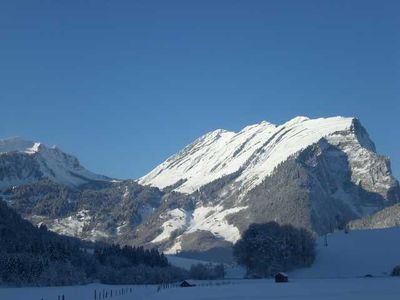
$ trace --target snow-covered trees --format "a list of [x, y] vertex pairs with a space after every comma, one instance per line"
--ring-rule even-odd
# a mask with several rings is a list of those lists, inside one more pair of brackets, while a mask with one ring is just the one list
[[198, 280], [211, 280], [224, 278], [225, 274], [225, 270], [223, 264], [205, 264], [197, 263], [199, 264], [192, 265], [189, 272], [190, 278]]
[[148, 250], [141, 248], [113, 245], [97, 244], [81, 241], [75, 238], [63, 236], [47, 231], [44, 227], [38, 228], [24, 220], [4, 203], [0, 200], [0, 284], [15, 285], [63, 285], [80, 284], [98, 280], [104, 283], [159, 283], [180, 280], [186, 277], [187, 273], [180, 269], [169, 266], [167, 259], [156, 250]]
[[279, 271], [286, 271], [297, 268], [311, 265], [315, 257], [315, 241], [311, 233], [303, 229], [299, 229], [289, 225], [282, 226], [275, 222], [271, 222], [263, 224], [252, 224], [244, 233], [241, 239], [234, 245], [234, 255], [238, 263], [246, 267], [248, 276], [261, 277], [267, 277], [273, 275]]
[[394, 276], [400, 276], [400, 265], [397, 265], [397, 267], [396, 265], [392, 271], [391, 275]]

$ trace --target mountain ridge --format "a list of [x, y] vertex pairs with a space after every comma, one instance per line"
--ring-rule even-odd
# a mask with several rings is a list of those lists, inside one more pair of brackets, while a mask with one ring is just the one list
[[[191, 193], [201, 186], [221, 177], [235, 172], [244, 164], [253, 164], [243, 176], [239, 181], [249, 184], [249, 189], [261, 182], [265, 177], [269, 175], [278, 164], [297, 152], [316, 142], [320, 139], [338, 132], [349, 130], [359, 121], [354, 118], [333, 117], [329, 118], [310, 119], [301, 115], [281, 125], [275, 125], [265, 121], [245, 127], [237, 133], [220, 129], [205, 134], [176, 154], [170, 157], [146, 175], [139, 179], [139, 183], [152, 185], [161, 188], [173, 185], [179, 180], [186, 179], [180, 187], [174, 190], [181, 192]], [[376, 149], [371, 141], [363, 141], [368, 148]], [[194, 156], [192, 161], [186, 158], [190, 155]], [[206, 161], [205, 165], [201, 165], [201, 161]], [[220, 156], [224, 160], [217, 160]], [[214, 165], [207, 169], [207, 165]]]
[[[46, 147], [39, 143], [14, 141], [16, 151], [2, 153], [0, 144], [0, 184], [5, 175], [17, 175], [28, 180], [16, 185], [9, 185], [3, 188], [3, 198], [26, 218], [36, 224], [45, 223], [50, 230], [90, 240], [101, 240], [148, 247], [156, 246], [167, 253], [191, 251], [208, 251], [227, 247], [236, 241], [250, 224], [273, 221], [305, 228], [319, 235], [341, 228], [352, 220], [368, 216], [400, 201], [400, 189], [397, 180], [392, 176], [389, 159], [377, 153], [375, 145], [362, 125], [356, 118], [337, 117], [313, 119], [297, 117], [281, 125], [275, 125], [265, 121], [245, 127], [237, 133], [219, 129], [205, 134], [137, 180], [114, 181], [109, 178], [91, 173], [82, 167], [75, 157], [62, 153], [60, 149]], [[61, 170], [42, 172], [55, 165], [54, 160], [61, 163]], [[78, 169], [78, 176], [66, 177], [57, 175], [61, 173], [69, 175]], [[43, 164], [43, 159], [50, 159], [50, 164]]]

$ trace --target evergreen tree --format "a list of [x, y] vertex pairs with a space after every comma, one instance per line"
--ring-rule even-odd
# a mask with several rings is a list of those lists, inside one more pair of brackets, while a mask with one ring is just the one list
[[275, 222], [271, 222], [264, 224], [252, 224], [244, 233], [242, 237], [234, 246], [234, 255], [238, 263], [246, 267], [248, 276], [261, 277], [266, 277], [271, 276], [280, 271], [287, 271], [292, 269], [311, 265], [315, 257], [315, 240], [309, 232], [303, 229], [299, 229], [289, 225], [282, 226]]

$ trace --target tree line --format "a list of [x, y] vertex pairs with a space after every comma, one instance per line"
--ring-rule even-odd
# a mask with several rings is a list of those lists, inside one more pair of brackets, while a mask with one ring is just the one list
[[97, 281], [104, 283], [117, 284], [161, 283], [181, 280], [187, 276], [187, 271], [171, 266], [163, 254], [154, 249], [145, 249], [141, 247], [110, 245], [99, 243], [84, 242], [78, 239], [59, 235], [51, 232], [43, 225], [38, 228], [22, 218], [2, 201], [0, 201], [0, 284], [21, 286], [26, 285], [63, 285], [82, 284]]

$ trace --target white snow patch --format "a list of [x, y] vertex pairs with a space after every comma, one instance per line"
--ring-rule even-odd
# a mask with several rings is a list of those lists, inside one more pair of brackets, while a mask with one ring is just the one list
[[179, 208], [168, 211], [165, 214], [160, 217], [164, 218], [169, 220], [166, 221], [162, 224], [163, 232], [156, 237], [156, 238], [151, 241], [152, 243], [156, 243], [161, 242], [170, 238], [171, 234], [176, 230], [186, 228], [190, 217], [187, 214], [183, 209], [177, 209]]
[[181, 243], [180, 238], [186, 234], [193, 233], [197, 231], [208, 231], [218, 238], [220, 238], [233, 243], [237, 241], [240, 237], [240, 233], [237, 227], [228, 223], [226, 217], [247, 208], [247, 206], [225, 209], [220, 205], [215, 206], [199, 206], [190, 214], [187, 212], [180, 212], [178, 218], [174, 217], [163, 223], [163, 231], [153, 242], [161, 241], [169, 238], [171, 233], [176, 229], [185, 229], [184, 233], [175, 239], [175, 244], [164, 252], [167, 254], [177, 254], [181, 249]]
[[240, 237], [240, 233], [237, 227], [231, 224], [230, 225], [226, 219], [226, 216], [236, 213], [242, 210], [247, 208], [247, 206], [230, 208], [225, 210], [223, 206], [218, 205], [216, 206], [210, 206], [206, 207], [202, 206], [195, 209], [193, 213], [191, 222], [189, 227], [186, 233], [191, 233], [195, 232], [199, 230], [203, 230], [211, 232], [214, 236], [218, 237], [230, 242], [236, 242]]
[[178, 239], [170, 248], [165, 251], [164, 250], [164, 254], [169, 254], [169, 255], [173, 254], [177, 254], [178, 253], [182, 250], [182, 245], [180, 240], [179, 242], [179, 237]]
[[123, 196], [124, 199], [127, 199], [128, 198], [130, 194], [128, 186], [126, 186], [125, 189]]
[[90, 240], [93, 241], [97, 241], [103, 239], [109, 238], [110, 236], [109, 234], [103, 231], [96, 229], [94, 229], [90, 231]]
[[49, 225], [49, 229], [60, 234], [71, 236], [79, 236], [82, 232], [84, 227], [90, 223], [91, 217], [88, 210], [81, 210], [74, 215], [64, 218], [56, 219]]
[[124, 222], [125, 223], [120, 224], [122, 225], [117, 226], [116, 231], [117, 235], [120, 235], [121, 234], [123, 229], [126, 227], [127, 227], [128, 224]]

